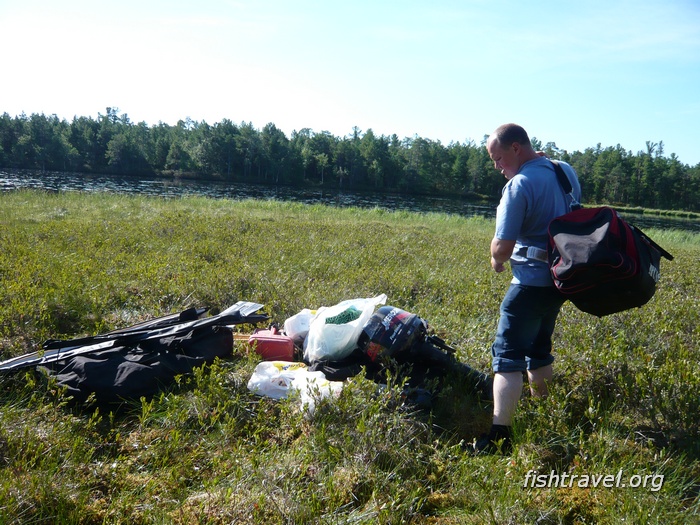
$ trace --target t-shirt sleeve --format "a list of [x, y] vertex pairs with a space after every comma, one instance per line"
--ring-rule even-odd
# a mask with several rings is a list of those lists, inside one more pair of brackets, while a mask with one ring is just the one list
[[497, 209], [495, 237], [502, 240], [517, 240], [519, 234], [524, 221], [527, 209], [527, 204], [522, 186], [521, 177], [517, 176], [508, 182], [504, 188], [500, 202]]

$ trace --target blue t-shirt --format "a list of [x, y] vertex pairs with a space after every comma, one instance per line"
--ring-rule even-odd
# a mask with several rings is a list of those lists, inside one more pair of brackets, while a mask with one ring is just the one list
[[[547, 250], [548, 226], [551, 220], [570, 211], [569, 206], [571, 198], [565, 194], [558, 181], [551, 161], [544, 157], [539, 157], [522, 164], [519, 172], [505, 186], [497, 209], [495, 237], [502, 240], [516, 240], [516, 245], [510, 260], [513, 276], [512, 283], [535, 286], [552, 286], [552, 280], [547, 263], [523, 256], [529, 246]], [[579, 203], [581, 198], [580, 184], [574, 170], [567, 163], [559, 162], [571, 183], [575, 198]]]

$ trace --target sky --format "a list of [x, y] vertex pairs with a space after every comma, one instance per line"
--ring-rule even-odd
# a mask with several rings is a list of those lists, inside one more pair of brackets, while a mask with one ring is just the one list
[[444, 143], [473, 141], [477, 145], [501, 123], [516, 122], [541, 141], [571, 152], [618, 145], [634, 154], [647, 150], [647, 142], [664, 142], [663, 155], [676, 154], [681, 162], [695, 167], [700, 159], [700, 0], [546, 0], [529, 2], [521, 0], [354, 0], [350, 1], [280, 0], [0, 0], [0, 113], [57, 115], [60, 119], [103, 116], [109, 106], [136, 123], [175, 125], [179, 121], [251, 123], [257, 130], [272, 122], [288, 136], [306, 127], [315, 133], [326, 131], [337, 137], [351, 136], [353, 129], [402, 138], [417, 136]]

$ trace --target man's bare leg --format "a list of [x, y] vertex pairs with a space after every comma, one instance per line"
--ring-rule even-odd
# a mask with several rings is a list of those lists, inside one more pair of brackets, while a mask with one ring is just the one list
[[528, 377], [530, 385], [530, 390], [533, 397], [546, 397], [548, 394], [548, 383], [552, 381], [553, 371], [551, 364], [537, 369], [528, 371]]
[[522, 394], [523, 380], [523, 376], [521, 372], [508, 372], [506, 373], [496, 373], [494, 377], [493, 387], [494, 399], [494, 404], [493, 425], [511, 426], [516, 409], [520, 398]]

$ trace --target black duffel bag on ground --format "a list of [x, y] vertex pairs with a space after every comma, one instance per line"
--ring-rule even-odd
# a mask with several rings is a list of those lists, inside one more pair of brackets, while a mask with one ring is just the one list
[[[549, 225], [548, 261], [554, 283], [558, 290], [580, 310], [600, 317], [644, 305], [653, 297], [660, 274], [660, 257], [670, 260], [674, 257], [636, 227], [628, 223], [611, 207], [592, 208], [579, 208], [555, 219]], [[554, 162], [559, 181], [565, 191], [570, 192], [571, 185], [560, 167]]]
[[49, 340], [43, 343], [41, 350], [0, 362], [0, 373], [35, 367], [42, 369], [78, 404], [84, 403], [93, 396], [98, 404], [113, 405], [152, 396], [174, 383], [177, 376], [192, 373], [194, 369], [213, 362], [217, 358], [230, 357], [233, 347], [232, 325], [247, 324], [255, 325], [270, 319], [267, 314], [258, 312], [264, 305], [245, 301], [240, 301], [217, 315], [203, 317], [209, 308], [194, 308], [102, 334], [66, 340]]

